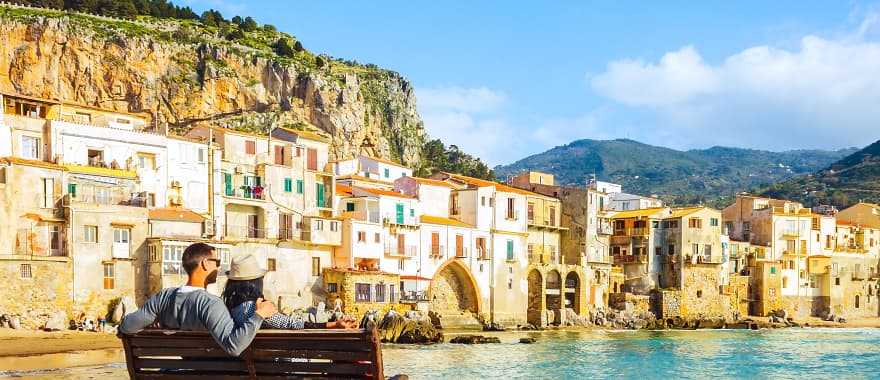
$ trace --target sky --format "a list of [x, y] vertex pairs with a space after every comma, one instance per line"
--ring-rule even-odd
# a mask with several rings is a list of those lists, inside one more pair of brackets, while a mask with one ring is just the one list
[[299, 38], [308, 50], [396, 70], [413, 83], [427, 133], [479, 157], [492, 166], [508, 163], [575, 140], [626, 138], [677, 149], [699, 149], [718, 145], [773, 150], [861, 147], [880, 139], [880, 2], [842, 1], [635, 2], [529, 1], [426, 2], [416, 1], [291, 1], [177, 0], [200, 11], [213, 7], [230, 19], [233, 15], [251, 16]]

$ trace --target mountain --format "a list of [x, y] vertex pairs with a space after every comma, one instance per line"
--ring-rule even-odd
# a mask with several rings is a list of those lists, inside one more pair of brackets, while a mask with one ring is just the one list
[[880, 203], [880, 140], [868, 146], [839, 160], [819, 171], [780, 182], [763, 189], [760, 193], [770, 196], [798, 200], [809, 206], [813, 206], [821, 204], [831, 204], [843, 208], [860, 201]]
[[[331, 160], [365, 154], [398, 161], [421, 172], [447, 169], [425, 161], [424, 148], [430, 141], [418, 112], [412, 85], [398, 73], [367, 64], [311, 53], [296, 37], [277, 31], [273, 25], [258, 25], [251, 17], [227, 20], [217, 11], [208, 11], [197, 17], [189, 8], [177, 7], [163, 0], [137, 0], [85, 2], [53, 0], [35, 0], [18, 3], [69, 9], [63, 10], [0, 4], [0, 92], [78, 103], [119, 111], [152, 114], [155, 124], [181, 134], [201, 123], [213, 123], [239, 130], [265, 133], [273, 126], [318, 129], [331, 137]], [[433, 154], [455, 155], [477, 171], [491, 172], [477, 159], [436, 141]]]
[[627, 192], [646, 195], [655, 194], [674, 204], [709, 203], [722, 203], [733, 194], [761, 185], [765, 186], [797, 175], [813, 172], [854, 152], [856, 147], [834, 151], [812, 150], [797, 150], [782, 152], [723, 147], [682, 151], [650, 145], [627, 139], [607, 140], [595, 140], [583, 139], [524, 158], [512, 164], [493, 168], [497, 177], [503, 179], [522, 171], [531, 170], [544, 171], [555, 175], [558, 183], [570, 185], [582, 185], [594, 173], [597, 179], [621, 184]]

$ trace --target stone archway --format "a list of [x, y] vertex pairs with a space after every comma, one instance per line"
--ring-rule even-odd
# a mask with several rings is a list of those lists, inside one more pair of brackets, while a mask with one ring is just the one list
[[545, 308], [543, 276], [541, 274], [537, 269], [532, 269], [529, 273], [527, 278], [528, 282], [527, 315], [527, 321], [528, 323], [538, 327], [543, 327], [545, 324], [543, 317]]
[[481, 311], [481, 302], [475, 281], [469, 270], [457, 260], [452, 259], [442, 265], [434, 275], [428, 290], [428, 297], [430, 304], [430, 310], [440, 315], [444, 326], [471, 325], [477, 322], [475, 318]]
[[560, 311], [563, 307], [562, 302], [562, 285], [561, 277], [558, 271], [554, 269], [546, 273], [545, 290], [546, 308], [553, 311], [554, 317], [552, 321], [547, 321], [548, 323], [557, 324], [561, 321], [560, 316]]
[[564, 306], [573, 310], [576, 314], [580, 314], [581, 306], [581, 282], [580, 277], [576, 272], [572, 271], [567, 274], [564, 284], [564, 291], [565, 301]]

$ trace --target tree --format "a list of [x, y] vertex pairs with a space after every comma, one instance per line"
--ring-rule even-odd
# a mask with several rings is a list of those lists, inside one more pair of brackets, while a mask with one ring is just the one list
[[292, 45], [289, 39], [282, 37], [277, 40], [272, 46], [276, 54], [283, 57], [293, 57], [295, 53], [294, 47]]
[[244, 20], [242, 24], [240, 24], [240, 27], [246, 32], [252, 32], [258, 29], [258, 25], [254, 19], [248, 16]]
[[245, 38], [245, 36], [244, 31], [243, 33], [241, 29], [233, 29], [231, 32], [226, 35], [226, 39], [231, 41], [234, 40], [239, 40]]
[[243, 21], [243, 20], [240, 16], [236, 15], [230, 21], [240, 27], [242, 25]]
[[218, 26], [222, 23], [226, 22], [221, 13], [218, 11], [211, 9], [202, 13], [201, 18], [202, 23], [208, 26]]

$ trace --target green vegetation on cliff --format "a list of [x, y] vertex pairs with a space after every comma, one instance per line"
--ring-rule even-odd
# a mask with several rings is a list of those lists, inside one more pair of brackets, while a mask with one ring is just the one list
[[840, 208], [844, 208], [860, 201], [880, 203], [880, 140], [860, 150], [843, 158], [820, 171], [783, 181], [764, 188], [760, 193], [773, 197], [797, 200], [808, 206], [814, 206], [822, 204], [831, 204]]

